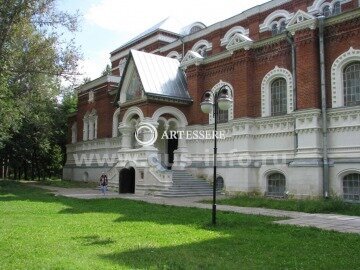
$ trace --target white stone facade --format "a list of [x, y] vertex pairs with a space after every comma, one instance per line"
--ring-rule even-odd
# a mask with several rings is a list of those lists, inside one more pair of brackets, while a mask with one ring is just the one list
[[[230, 193], [245, 192], [254, 192], [265, 194], [267, 190], [267, 177], [270, 173], [279, 172], [285, 176], [287, 194], [304, 197], [321, 196], [322, 189], [321, 128], [322, 127], [320, 110], [306, 110], [293, 112], [284, 116], [236, 119], [220, 125], [219, 129], [226, 131], [226, 140], [219, 140], [218, 149], [218, 175], [223, 177], [226, 191]], [[157, 147], [130, 149], [123, 149], [120, 137], [114, 138], [77, 143], [68, 146], [68, 158], [67, 165], [64, 171], [64, 178], [68, 179], [97, 181], [102, 171], [107, 171], [112, 186], [117, 188], [119, 179], [119, 172], [121, 168], [132, 166], [136, 172], [136, 194], [145, 194], [164, 189], [172, 185], [171, 171], [163, 171], [156, 161], [158, 151]], [[328, 141], [330, 165], [330, 189], [333, 194], [342, 196], [342, 178], [346, 173], [355, 172], [360, 172], [360, 138], [359, 134], [360, 124], [360, 107], [330, 109], [328, 113]], [[213, 176], [213, 140], [188, 140], [179, 143], [179, 151], [175, 151], [175, 160], [181, 161], [180, 168], [189, 170], [196, 176], [212, 180]], [[182, 124], [187, 120], [177, 109], [170, 107], [165, 107], [154, 114], [154, 118], [148, 119], [144, 118], [140, 121], [155, 123], [164, 114], [173, 114], [180, 124], [179, 129], [190, 130], [213, 129], [213, 125], [203, 125], [186, 126]], [[74, 155], [80, 160], [82, 155], [86, 155], [88, 159], [92, 157], [93, 163], [86, 165], [76, 166]], [[124, 119], [120, 126], [129, 120], [136, 110], [132, 108], [127, 115], [128, 119]], [[106, 158], [112, 162], [108, 164], [103, 162]], [[100, 164], [97, 158], [101, 160]]]

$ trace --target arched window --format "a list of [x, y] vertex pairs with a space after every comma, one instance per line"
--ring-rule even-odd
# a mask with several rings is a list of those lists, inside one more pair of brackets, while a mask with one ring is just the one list
[[344, 69], [343, 75], [344, 89], [344, 105], [347, 106], [353, 106], [360, 105], [360, 62], [354, 62], [347, 65]]
[[341, 13], [341, 4], [338, 0], [337, 3], [336, 1], [333, 7], [333, 15], [337, 15]]
[[325, 6], [322, 11], [323, 15], [326, 17], [330, 17], [331, 15], [331, 11], [330, 6]]
[[224, 181], [223, 177], [219, 176], [216, 178], [216, 188], [219, 192], [220, 191], [224, 189]]
[[272, 35], [274, 36], [278, 34], [278, 28], [276, 23], [272, 25]]
[[285, 21], [281, 21], [280, 24], [279, 29], [279, 33], [283, 33], [286, 29], [286, 22]]
[[208, 50], [209, 52], [212, 48], [212, 43], [211, 43], [206, 40], [200, 40], [194, 44], [191, 50], [191, 51], [196, 52], [203, 57], [206, 57]]
[[197, 48], [196, 52], [202, 56], [202, 57], [206, 57], [207, 53], [207, 47], [206, 45], [202, 45], [204, 46], [199, 46], [201, 47]]
[[[229, 109], [230, 110], [225, 111], [218, 109], [218, 115], [217, 117], [218, 123], [226, 123], [234, 119], [234, 103], [233, 101]], [[221, 81], [215, 85], [211, 90], [214, 93], [218, 92], [223, 86], [228, 86], [228, 87], [234, 96], [234, 91], [232, 86], [229, 83]], [[215, 114], [211, 113], [209, 115], [209, 124], [213, 124], [215, 121], [214, 115]]]
[[279, 173], [273, 173], [269, 175], [267, 179], [267, 195], [270, 196], [278, 196], [282, 197], [285, 195], [286, 183], [285, 177], [283, 174]]
[[345, 200], [358, 201], [360, 200], [360, 174], [356, 173], [346, 175], [343, 179], [343, 197]]
[[197, 32], [203, 29], [199, 26], [194, 26], [190, 29], [189, 34], [197, 33], [195, 32]]
[[287, 114], [287, 96], [286, 81], [283, 77], [278, 79], [274, 80], [271, 85], [271, 115], [274, 116]]
[[83, 120], [83, 141], [92, 140], [97, 139], [97, 134], [98, 120], [98, 116], [96, 110], [92, 109], [91, 113], [87, 112], [84, 117]]

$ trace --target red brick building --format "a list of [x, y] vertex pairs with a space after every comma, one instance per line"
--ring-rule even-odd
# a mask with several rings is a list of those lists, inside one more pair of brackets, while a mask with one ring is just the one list
[[[78, 88], [78, 112], [69, 118], [69, 132], [68, 161], [63, 173], [65, 178], [80, 180], [97, 180], [101, 171], [107, 172], [112, 186], [122, 192], [151, 193], [157, 195], [189, 194], [195, 190], [184, 188], [183, 193], [173, 187], [182, 176], [198, 183], [212, 179], [212, 155], [213, 141], [193, 138], [174, 141], [159, 138], [150, 146], [140, 146], [133, 136], [138, 127], [146, 123], [155, 126], [159, 134], [175, 131], [213, 130], [214, 115], [202, 113], [200, 104], [205, 91], [210, 90], [215, 93], [225, 86], [232, 91], [233, 103], [228, 111], [219, 111], [219, 129], [225, 132], [226, 138], [219, 141], [219, 162], [218, 177], [220, 185], [226, 192], [249, 192], [258, 191], [268, 195], [281, 196], [292, 194], [299, 196], [315, 196], [336, 194], [348, 200], [359, 200], [360, 192], [360, 106], [360, 17], [359, 0], [273, 0], [218, 23], [207, 26], [199, 22], [177, 29], [169, 19], [161, 22], [117, 49], [111, 52], [112, 75], [99, 78]], [[203, 185], [199, 190], [208, 192]]]

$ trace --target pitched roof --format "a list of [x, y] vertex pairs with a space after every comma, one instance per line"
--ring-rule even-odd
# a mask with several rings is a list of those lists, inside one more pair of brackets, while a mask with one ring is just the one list
[[169, 17], [165, 19], [156, 24], [140, 34], [136, 36], [115, 50], [110, 53], [112, 54], [124, 48], [141, 39], [156, 32], [161, 30], [167, 32], [169, 32], [175, 35], [181, 36], [180, 34], [182, 27], [181, 27], [179, 22], [178, 22], [174, 19]]
[[175, 100], [191, 104], [192, 100], [188, 92], [186, 79], [183, 70], [180, 69], [180, 64], [178, 60], [153, 54], [132, 50], [131, 51], [119, 86], [119, 90], [115, 102], [119, 100], [121, 90], [125, 79], [129, 64], [133, 60], [141, 81], [146, 96], [153, 98]]

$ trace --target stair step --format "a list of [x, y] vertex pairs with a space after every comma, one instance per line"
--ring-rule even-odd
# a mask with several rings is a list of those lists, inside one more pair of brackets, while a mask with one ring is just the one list
[[212, 196], [213, 192], [213, 188], [211, 184], [209, 184], [206, 180], [195, 177], [190, 173], [186, 171], [171, 171], [173, 172], [172, 176], [173, 184], [168, 190], [160, 191], [156, 191], [153, 196], [162, 197], [183, 197], [204, 196]]

